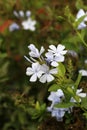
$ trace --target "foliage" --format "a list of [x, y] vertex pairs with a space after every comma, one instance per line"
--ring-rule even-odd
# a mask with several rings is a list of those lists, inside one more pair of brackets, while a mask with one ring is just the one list
[[[79, 70], [83, 69], [87, 71], [87, 27], [82, 29], [78, 29], [79, 24], [83, 21], [87, 14], [87, 13], [83, 16], [76, 20], [76, 16], [77, 12], [81, 9], [87, 11], [87, 5], [86, 7], [87, 2], [85, 0], [69, 1], [70, 0], [65, 1], [63, 0], [59, 1], [55, 0], [50, 2], [50, 0], [43, 0], [39, 1], [35, 0], [15, 0], [11, 1], [7, 0], [2, 0], [4, 1], [0, 1], [0, 56], [0, 130], [33, 130], [37, 129], [38, 130], [40, 125], [44, 120], [49, 119], [51, 115], [47, 112], [47, 108], [50, 104], [49, 100], [48, 102], [49, 93], [54, 92], [60, 89], [64, 92], [65, 98], [63, 98], [62, 102], [53, 105], [57, 108], [68, 108], [72, 107], [80, 109], [80, 113], [84, 120], [87, 120], [87, 96], [83, 98], [77, 95], [77, 90], [83, 89], [83, 93], [87, 93], [87, 76], [83, 76], [79, 74]], [[57, 66], [58, 72], [55, 76], [55, 80], [49, 83], [41, 83], [37, 80], [35, 83], [31, 83], [28, 76], [26, 76], [26, 68], [32, 65], [24, 58], [24, 54], [29, 58], [29, 48], [26, 47], [33, 44], [39, 49], [43, 45], [47, 52], [48, 46], [52, 45], [56, 46], [60, 44], [66, 47], [67, 53], [65, 56], [65, 60]], [[24, 17], [16, 17], [13, 12], [15, 11], [19, 12], [22, 11], [26, 14], [26, 11], [31, 11], [31, 19], [36, 21], [35, 27], [35, 31], [29, 30], [24, 30], [21, 23], [28, 18], [24, 14]], [[63, 123], [67, 122], [70, 124], [72, 121], [72, 114], [66, 113], [64, 118]], [[10, 32], [9, 27], [14, 23], [20, 26], [20, 29], [11, 31]], [[76, 102], [69, 102], [72, 96]], [[73, 119], [74, 121], [74, 116]]]

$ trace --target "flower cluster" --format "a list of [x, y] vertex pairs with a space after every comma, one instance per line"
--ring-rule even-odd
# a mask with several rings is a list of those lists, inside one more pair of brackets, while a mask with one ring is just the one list
[[17, 23], [15, 22], [12, 23], [9, 27], [10, 32], [11, 31], [18, 30], [21, 28], [22, 25], [22, 27], [24, 30], [28, 30], [35, 31], [36, 27], [35, 29], [36, 21], [34, 20], [32, 20], [31, 16], [31, 12], [27, 10], [25, 13], [21, 10], [22, 11], [16, 12], [18, 11], [14, 11], [13, 14], [17, 17], [15, 18], [20, 19], [21, 23], [21, 26]]
[[[65, 99], [65, 97], [63, 91], [60, 89], [59, 89], [55, 92], [51, 92], [48, 98], [49, 101], [52, 101], [52, 103], [50, 107], [47, 107], [47, 111], [51, 112], [52, 117], [57, 117], [55, 118], [59, 121], [62, 121], [65, 114], [67, 111], [68, 113], [72, 112], [72, 110], [73, 106], [66, 108], [59, 108], [55, 107], [55, 103], [56, 104], [62, 103]], [[76, 94], [79, 98], [79, 102], [81, 102], [81, 98], [86, 97], [86, 93], [81, 93], [82, 91], [82, 89], [77, 89]], [[73, 98], [75, 97], [71, 97], [70, 102], [76, 102], [74, 103], [78, 102]]]
[[43, 54], [45, 50], [43, 46], [41, 47], [40, 51], [34, 46], [36, 45], [30, 44], [28, 47], [30, 51], [29, 50], [29, 54], [30, 58], [29, 58], [25, 56], [26, 59], [31, 63], [31, 67], [28, 67], [26, 70], [26, 75], [31, 76], [30, 79], [31, 83], [32, 82], [38, 81], [36, 80], [39, 79], [39, 81], [43, 83], [50, 82], [54, 80], [54, 75], [58, 73], [58, 69], [57, 67], [59, 62], [63, 62], [64, 60], [64, 56], [67, 52], [65, 49], [64, 51], [65, 47], [66, 46], [59, 44], [57, 47], [53, 45], [50, 45], [47, 54], [46, 52], [44, 57], [42, 54]]
[[86, 27], [87, 27], [86, 23], [84, 22], [87, 22], [87, 12], [85, 13], [83, 9], [80, 9], [78, 12], [76, 17], [76, 21], [78, 21], [81, 17], [85, 17], [83, 19], [78, 26], [78, 29], [82, 29]]

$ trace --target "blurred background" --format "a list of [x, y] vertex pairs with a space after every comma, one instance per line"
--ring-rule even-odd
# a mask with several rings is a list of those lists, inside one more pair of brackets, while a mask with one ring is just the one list
[[[31, 65], [30, 64], [24, 57], [24, 55], [28, 56], [29, 51], [28, 46], [30, 44], [34, 44], [39, 50], [41, 46], [44, 46], [46, 50], [50, 44], [58, 45], [60, 43], [64, 45], [65, 45], [67, 50], [72, 50], [76, 52], [78, 56], [74, 56], [70, 55], [72, 59], [74, 68], [74, 72], [77, 72], [77, 70], [83, 68], [87, 68], [87, 64], [84, 64], [84, 60], [87, 59], [87, 50], [81, 43], [80, 39], [76, 36], [74, 31], [72, 27], [69, 23], [68, 21], [68, 17], [71, 12], [74, 17], [75, 17], [79, 9], [83, 8], [83, 9], [87, 10], [87, 1], [85, 0], [49, 0], [0, 0], [0, 130], [33, 130], [40, 129], [37, 127], [39, 123], [39, 121], [35, 120], [32, 121], [31, 114], [33, 118], [34, 119], [38, 119], [40, 118], [41, 121], [44, 117], [43, 117], [45, 109], [45, 105], [41, 106], [41, 110], [39, 114], [35, 114], [37, 113], [35, 109], [34, 108], [35, 105], [37, 100], [41, 103], [46, 102], [46, 90], [45, 86], [44, 88], [42, 87], [46, 85], [36, 82], [38, 83], [33, 83], [33, 84], [29, 82], [29, 78], [26, 74], [26, 68]], [[83, 32], [83, 35], [85, 31], [85, 41], [87, 41], [87, 37], [86, 35], [87, 30], [86, 28]], [[82, 83], [86, 86], [86, 90], [87, 88], [87, 84]], [[28, 28], [29, 21], [30, 23], [29, 27]], [[44, 107], [43, 111], [42, 107]]]

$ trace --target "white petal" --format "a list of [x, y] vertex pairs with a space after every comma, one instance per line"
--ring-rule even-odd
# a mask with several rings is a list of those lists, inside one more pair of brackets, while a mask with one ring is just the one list
[[45, 51], [44, 47], [42, 46], [40, 51], [40, 55]]
[[29, 10], [27, 11], [26, 12], [26, 16], [29, 17], [30, 17], [31, 13]]
[[24, 13], [21, 9], [19, 12], [19, 15], [22, 17], [24, 17]]
[[31, 44], [27, 47], [31, 50], [32, 50], [36, 49], [35, 45]]
[[82, 29], [86, 27], [87, 25], [83, 22], [82, 22], [78, 25], [78, 29]]
[[65, 46], [60, 44], [57, 46], [57, 51], [61, 51], [66, 48], [65, 47]]
[[37, 68], [40, 66], [38, 62], [34, 63], [32, 63], [32, 66], [33, 70], [39, 69]]
[[37, 75], [35, 74], [33, 74], [30, 79], [31, 82], [35, 82], [37, 79]]
[[53, 76], [49, 74], [48, 76], [47, 74], [47, 82], [50, 82], [54, 80], [54, 77]]
[[58, 72], [57, 68], [53, 69], [52, 68], [49, 72], [52, 74], [57, 74]]
[[39, 71], [37, 74], [38, 78], [40, 78], [43, 73], [43, 71]]
[[19, 13], [18, 15], [17, 11], [13, 11], [13, 14], [17, 17], [19, 17]]
[[40, 82], [45, 83], [46, 81], [46, 77], [47, 79], [46, 75], [42, 75], [40, 79]]
[[59, 97], [63, 97], [64, 95], [63, 91], [60, 89], [58, 89], [56, 93], [57, 96]]
[[26, 75], [32, 75], [34, 72], [32, 68], [28, 67], [26, 71]]
[[59, 55], [57, 56], [56, 54], [55, 59], [57, 62], [63, 62], [64, 60], [64, 56], [63, 55]]
[[86, 97], [86, 93], [79, 93], [78, 96], [83, 97], [83, 98]]
[[81, 70], [78, 72], [82, 74], [82, 76], [87, 76], [87, 70], [83, 70], [85, 69]]
[[78, 19], [83, 16], [85, 15], [85, 13], [83, 9], [80, 9], [77, 14], [76, 18]]
[[56, 51], [56, 47], [54, 45], [50, 45], [49, 48], [55, 51]]
[[57, 67], [58, 65], [59, 64], [55, 61], [52, 61], [51, 64], [53, 67]]
[[48, 70], [49, 72], [49, 67], [45, 64], [44, 63], [41, 67], [41, 69], [45, 74]]

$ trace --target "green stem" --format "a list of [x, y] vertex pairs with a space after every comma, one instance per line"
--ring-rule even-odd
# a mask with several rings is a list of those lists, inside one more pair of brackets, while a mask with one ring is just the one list
[[76, 29], [76, 32], [79, 37], [84, 45], [87, 47], [87, 44], [86, 43], [81, 36], [81, 35]]

